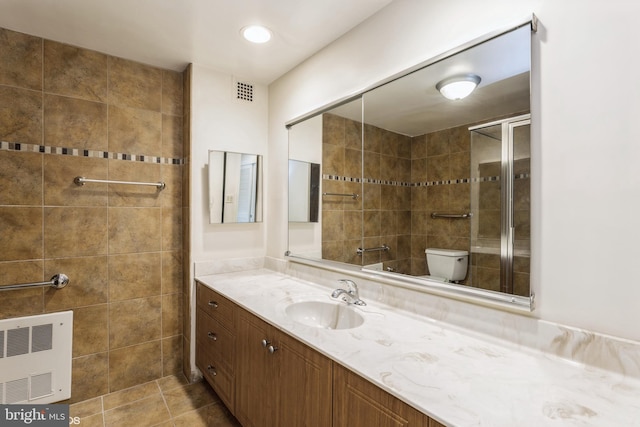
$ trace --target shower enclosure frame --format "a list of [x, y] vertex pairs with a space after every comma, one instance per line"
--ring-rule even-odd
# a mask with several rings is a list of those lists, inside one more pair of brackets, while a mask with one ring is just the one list
[[500, 292], [514, 294], [514, 259], [515, 237], [514, 212], [514, 164], [515, 160], [514, 137], [514, 129], [523, 126], [531, 126], [531, 114], [524, 114], [469, 127], [469, 131], [472, 132], [499, 125], [501, 126], [501, 157], [500, 180], [501, 184], [500, 213]]

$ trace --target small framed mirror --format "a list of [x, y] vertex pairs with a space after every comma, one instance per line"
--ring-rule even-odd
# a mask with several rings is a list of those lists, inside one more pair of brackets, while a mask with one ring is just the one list
[[211, 224], [234, 223], [249, 223], [262, 222], [262, 176], [263, 160], [261, 155], [210, 150], [208, 163], [209, 181], [209, 211]]
[[288, 163], [289, 203], [289, 207], [288, 212], [289, 222], [312, 222], [317, 223], [319, 219], [319, 201], [320, 179], [320, 164], [290, 159]]

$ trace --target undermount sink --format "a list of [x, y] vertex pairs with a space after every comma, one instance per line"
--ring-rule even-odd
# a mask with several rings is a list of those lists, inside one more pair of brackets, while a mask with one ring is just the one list
[[286, 315], [293, 320], [304, 325], [327, 329], [348, 329], [355, 328], [363, 324], [365, 318], [353, 308], [342, 302], [303, 301], [287, 305], [285, 311]]

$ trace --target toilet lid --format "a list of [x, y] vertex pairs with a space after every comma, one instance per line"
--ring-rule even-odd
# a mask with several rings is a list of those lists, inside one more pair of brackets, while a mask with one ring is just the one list
[[460, 250], [442, 249], [438, 248], [428, 248], [424, 250], [426, 254], [457, 257], [463, 256], [467, 256], [468, 255], [468, 251]]

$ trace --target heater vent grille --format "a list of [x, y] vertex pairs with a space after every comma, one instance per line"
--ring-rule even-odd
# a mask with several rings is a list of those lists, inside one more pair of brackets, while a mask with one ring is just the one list
[[71, 367], [73, 311], [1, 320], [0, 321], [0, 404], [33, 403], [51, 403], [71, 398]]

